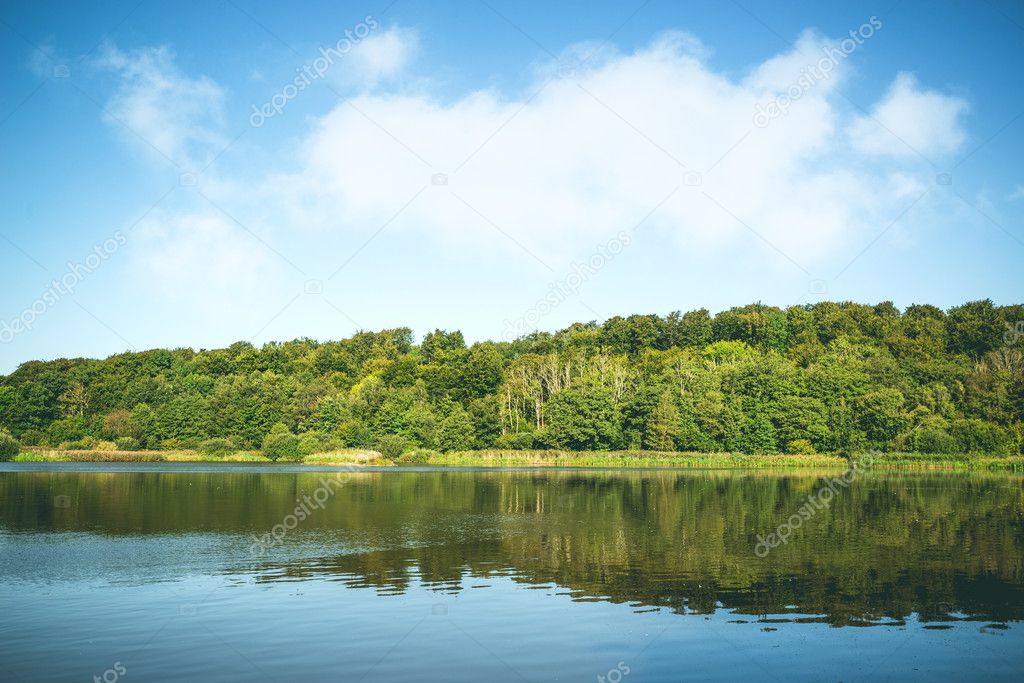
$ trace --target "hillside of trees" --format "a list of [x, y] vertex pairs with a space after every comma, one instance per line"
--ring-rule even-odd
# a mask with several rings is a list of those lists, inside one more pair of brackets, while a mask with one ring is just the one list
[[912, 305], [902, 312], [888, 301], [877, 305], [826, 302], [783, 309], [755, 304], [710, 315], [707, 310], [612, 318], [602, 324], [581, 322], [554, 334], [538, 332], [510, 342], [483, 342], [467, 346], [460, 331], [434, 330], [416, 344], [409, 328], [359, 333], [346, 340], [325, 342], [304, 339], [255, 347], [242, 341], [220, 350], [162, 349], [116, 355], [103, 360], [67, 359], [28, 362], [0, 380], [0, 424], [26, 445], [87, 447], [103, 440], [125, 448], [191, 448], [213, 441], [235, 449], [256, 449], [275, 439], [286, 442], [286, 452], [307, 453], [341, 447], [431, 448], [444, 451], [484, 448], [634, 449], [763, 453], [844, 452], [868, 448], [929, 453], [1021, 454], [1024, 443], [1024, 337], [1017, 334], [1024, 319], [1024, 305], [997, 306], [985, 299], [944, 310], [928, 305]]

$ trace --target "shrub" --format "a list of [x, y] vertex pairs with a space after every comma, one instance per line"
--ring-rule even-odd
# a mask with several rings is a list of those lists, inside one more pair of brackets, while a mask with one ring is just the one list
[[300, 460], [298, 437], [291, 433], [286, 426], [279, 423], [273, 427], [271, 431], [263, 440], [262, 449], [263, 455], [272, 461], [280, 459], [289, 460]]
[[379, 452], [386, 458], [393, 461], [397, 460], [405, 451], [410, 449], [410, 443], [403, 437], [398, 435], [391, 434], [379, 436], [376, 440], [374, 447]]
[[413, 450], [403, 453], [397, 458], [397, 463], [402, 464], [416, 465], [429, 463], [430, 458], [441, 455], [438, 451], [424, 448], [418, 448]]
[[373, 434], [369, 427], [359, 421], [346, 421], [339, 426], [335, 431], [335, 436], [342, 446], [348, 447], [367, 448], [371, 447], [374, 441]]
[[960, 419], [952, 422], [950, 426], [951, 434], [957, 442], [959, 451], [968, 453], [1001, 454], [1009, 453], [1011, 438], [1008, 432], [997, 424], [978, 419]]
[[0, 432], [0, 460], [9, 460], [17, 456], [20, 451], [20, 445], [19, 441], [3, 428]]
[[84, 436], [79, 439], [60, 443], [59, 449], [64, 450], [71, 450], [75, 451], [84, 450], [94, 450], [96, 445], [96, 439], [90, 436]]
[[817, 452], [812, 443], [806, 439], [796, 439], [789, 442], [786, 449], [787, 453], [792, 454], [812, 455], [817, 453]]
[[198, 444], [197, 450], [202, 454], [214, 456], [224, 456], [233, 453], [236, 449], [233, 443], [229, 440], [225, 438], [212, 438], [203, 441]]
[[20, 440], [21, 444], [28, 446], [36, 446], [45, 445], [46, 437], [45, 433], [37, 429], [29, 429], [22, 433]]
[[83, 421], [79, 418], [65, 418], [52, 422], [47, 429], [47, 439], [50, 444], [59, 444], [77, 441], [84, 437], [85, 431]]
[[95, 442], [93, 449], [99, 451], [113, 451], [117, 449], [115, 442], [104, 440], [99, 440]]
[[532, 433], [533, 441], [533, 445], [531, 449], [538, 450], [556, 450], [564, 448], [557, 439], [555, 435], [546, 427]]
[[530, 450], [534, 448], [536, 440], [533, 432], [522, 432], [520, 433], [509, 433], [503, 434], [496, 439], [495, 447], [499, 449], [524, 450]]
[[334, 439], [328, 435], [317, 431], [310, 431], [299, 436], [298, 447], [298, 452], [300, 456], [305, 456], [329, 451], [338, 446]]
[[911, 450], [922, 453], [949, 454], [958, 452], [959, 448], [957, 440], [942, 428], [933, 426], [924, 426], [913, 431], [907, 441]]
[[118, 438], [115, 442], [118, 451], [136, 451], [140, 449], [140, 445], [137, 439], [133, 437], [127, 436]]

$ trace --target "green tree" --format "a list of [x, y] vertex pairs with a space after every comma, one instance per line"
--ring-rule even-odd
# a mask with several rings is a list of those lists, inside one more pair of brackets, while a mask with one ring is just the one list
[[131, 435], [135, 437], [143, 448], [155, 448], [159, 443], [161, 436], [158, 424], [158, 418], [155, 411], [146, 403], [140, 403], [132, 409], [130, 418], [131, 428]]
[[619, 437], [619, 423], [613, 393], [605, 389], [597, 388], [588, 390], [571, 389], [560, 392], [550, 401], [546, 409], [548, 432], [553, 443], [557, 447], [575, 450], [608, 450], [617, 446]]
[[651, 450], [666, 451], [676, 451], [676, 441], [680, 433], [680, 415], [673, 396], [668, 392], [663, 392], [648, 420], [644, 434], [644, 447]]
[[439, 424], [435, 434], [435, 447], [442, 452], [467, 450], [472, 447], [474, 438], [474, 425], [469, 413], [457, 405]]
[[134, 435], [133, 430], [131, 411], [121, 408], [110, 411], [104, 418], [102, 428], [104, 437], [110, 439]]
[[426, 334], [421, 345], [421, 352], [428, 363], [440, 359], [446, 354], [454, 351], [465, 350], [465, 341], [462, 332], [458, 330], [450, 332], [436, 328], [434, 331]]
[[877, 446], [883, 446], [896, 437], [906, 426], [906, 417], [903, 412], [905, 401], [903, 394], [899, 390], [892, 388], [884, 388], [869, 392], [855, 401], [854, 410], [859, 428], [864, 432], [868, 440]]
[[963, 353], [973, 358], [978, 359], [1002, 342], [1003, 327], [1000, 323], [999, 317], [990, 299], [972, 302], [950, 309], [946, 322], [948, 345], [954, 353]]
[[780, 399], [773, 413], [772, 417], [781, 446], [786, 447], [790, 443], [801, 439], [809, 441], [816, 449], [823, 450], [828, 448], [830, 436], [827, 421], [827, 411], [825, 405], [818, 399], [806, 396], [788, 395]]
[[276, 423], [264, 438], [262, 444], [263, 455], [272, 461], [282, 460], [300, 460], [299, 443], [299, 438], [290, 431], [287, 426], [282, 423]]
[[149, 448], [197, 446], [210, 439], [228, 439], [236, 448], [257, 448], [278, 422], [301, 441], [300, 452], [342, 445], [367, 448], [389, 434], [408, 447], [465, 447], [469, 417], [470, 448], [648, 448], [673, 446], [684, 450], [801, 451], [853, 451], [864, 448], [1017, 453], [1024, 447], [1024, 348], [1008, 336], [1024, 318], [1023, 305], [995, 306], [985, 299], [944, 310], [916, 303], [902, 312], [891, 303], [822, 302], [779, 309], [761, 304], [734, 307], [712, 317], [707, 310], [637, 315], [575, 323], [560, 331], [530, 333], [511, 342], [480, 342], [467, 349], [462, 333], [433, 330], [416, 347], [408, 327], [358, 333], [347, 339], [323, 342], [303, 339], [254, 346], [244, 341], [217, 350], [165, 349], [119, 354], [102, 360], [72, 359], [27, 362], [0, 379], [0, 420], [22, 444], [71, 443], [84, 449], [111, 438]]
[[393, 461], [397, 460], [403, 453], [412, 449], [412, 447], [408, 440], [397, 434], [385, 434], [377, 437], [374, 442], [374, 447], [386, 458]]
[[20, 451], [20, 444], [16, 438], [5, 428], [0, 428], [0, 460], [9, 460], [17, 456]]

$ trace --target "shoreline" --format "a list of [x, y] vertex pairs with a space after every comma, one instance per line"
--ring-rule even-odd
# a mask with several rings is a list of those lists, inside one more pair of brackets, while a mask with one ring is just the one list
[[[223, 456], [207, 455], [193, 451], [71, 451], [30, 447], [13, 458], [11, 462], [57, 463], [63, 462], [178, 463], [239, 463], [364, 468], [412, 467], [545, 469], [556, 468], [644, 469], [672, 469], [785, 470], [789, 471], [824, 470], [846, 471], [850, 463], [845, 457], [832, 454], [797, 455], [783, 454], [696, 453], [639, 451], [581, 452], [555, 451], [506, 451], [490, 450], [441, 453], [433, 451], [414, 451], [394, 461], [386, 459], [374, 450], [350, 449], [309, 455], [300, 460], [272, 461], [256, 452], [240, 452]], [[991, 471], [1024, 472], [1024, 455], [995, 456], [956, 454], [881, 453], [871, 453], [871, 469], [927, 471]]]

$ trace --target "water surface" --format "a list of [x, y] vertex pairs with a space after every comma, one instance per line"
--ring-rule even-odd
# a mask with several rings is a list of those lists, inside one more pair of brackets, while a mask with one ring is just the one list
[[1019, 476], [867, 473], [835, 491], [828, 505], [803, 518], [785, 544], [758, 554], [758, 543], [827, 486], [832, 476], [709, 471], [489, 470], [342, 471], [263, 465], [5, 463], [0, 470], [0, 680], [108, 680], [600, 681], [723, 680], [1020, 680], [1024, 665], [1024, 490]]

